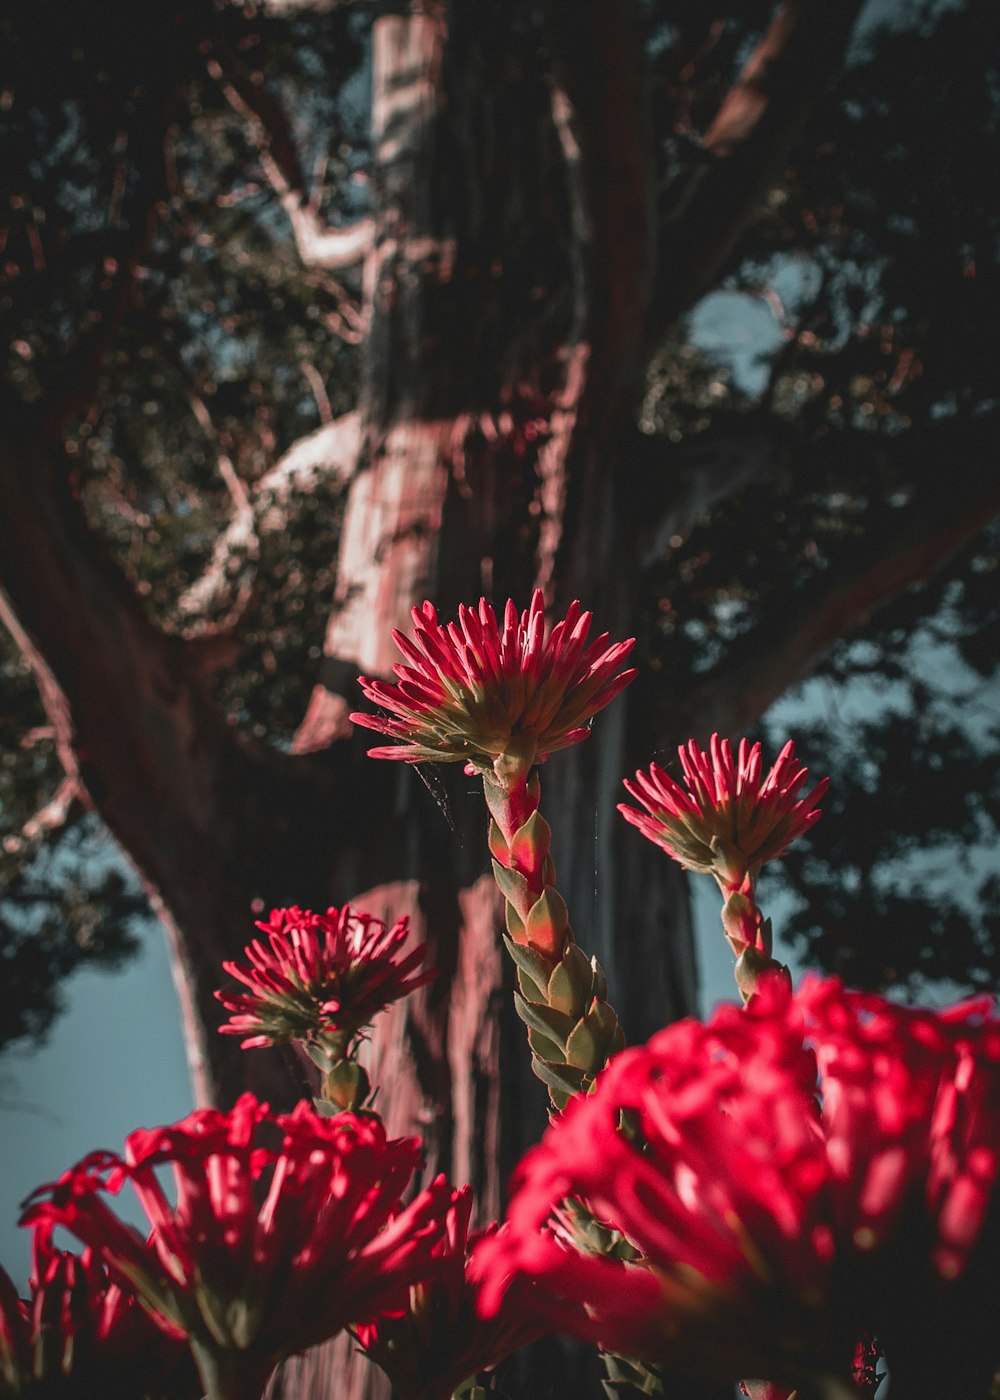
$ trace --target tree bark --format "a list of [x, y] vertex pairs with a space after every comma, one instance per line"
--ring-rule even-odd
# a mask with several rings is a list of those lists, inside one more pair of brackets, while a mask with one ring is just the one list
[[[341, 538], [336, 607], [326, 639], [327, 675], [343, 681], [316, 689], [295, 747], [312, 751], [345, 734], [356, 672], [388, 676], [397, 657], [389, 631], [410, 628], [409, 610], [427, 596], [446, 612], [484, 592], [526, 600], [537, 581], [561, 602], [574, 590], [597, 608], [600, 625], [627, 629], [629, 606], [618, 528], [610, 524], [607, 463], [625, 423], [625, 395], [639, 354], [651, 263], [648, 158], [637, 44], [622, 7], [582, 4], [552, 26], [561, 86], [549, 97], [525, 52], [498, 69], [491, 57], [508, 26], [503, 6], [453, 7], [446, 32], [442, 10], [384, 15], [374, 26], [375, 244], [366, 274], [369, 301], [361, 456], [352, 484]], [[499, 948], [499, 903], [484, 865], [486, 816], [477, 787], [452, 769], [440, 789], [446, 812], [428, 826], [419, 806], [427, 797], [417, 774], [400, 775], [397, 816], [412, 858], [407, 880], [366, 893], [364, 907], [410, 916], [432, 939], [440, 978], [380, 1022], [372, 1038], [373, 1082], [380, 1083], [391, 1131], [423, 1129], [428, 1173], [445, 1168], [456, 1181], [472, 1180], [483, 1219], [498, 1214], [512, 1166], [544, 1125], [544, 1092], [530, 1077], [523, 1029], [513, 1016], [510, 970]], [[554, 851], [581, 945], [602, 957], [613, 986], [626, 987], [637, 1039], [694, 1006], [696, 985], [687, 898], [655, 851], [629, 839], [614, 811], [614, 787], [623, 769], [628, 708], [622, 701], [579, 752], [560, 754], [543, 772], [543, 807], [554, 827]], [[541, 168], [548, 178], [547, 202], [564, 201], [576, 241], [553, 257], [543, 219], [526, 225], [517, 248], [503, 222], [523, 206]], [[316, 1392], [338, 1375], [338, 1393], [361, 1397], [383, 1393], [373, 1373], [356, 1373], [343, 1343], [296, 1364], [296, 1384]], [[552, 1371], [586, 1394], [579, 1358], [545, 1359], [519, 1394], [540, 1394]], [[538, 315], [529, 268], [557, 311]], [[527, 350], [511, 342], [509, 328], [535, 324]], [[498, 123], [508, 131], [503, 150], [495, 144]]]

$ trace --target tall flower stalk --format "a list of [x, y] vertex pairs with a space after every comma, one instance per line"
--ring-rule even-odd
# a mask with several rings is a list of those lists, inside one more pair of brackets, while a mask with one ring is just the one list
[[729, 741], [714, 733], [706, 752], [693, 739], [678, 749], [684, 783], [678, 782], [656, 763], [623, 784], [641, 808], [619, 803], [619, 811], [650, 840], [659, 845], [686, 870], [714, 876], [723, 898], [722, 919], [724, 933], [736, 957], [735, 977], [744, 1001], [754, 994], [763, 973], [788, 972], [773, 956], [773, 931], [757, 900], [757, 880], [764, 864], [779, 857], [820, 818], [819, 803], [830, 782], [826, 778], [804, 794], [809, 771], [796, 759], [792, 740], [786, 744], [766, 776], [763, 772], [761, 745], [741, 738], [735, 759]]
[[508, 600], [501, 625], [485, 598], [476, 609], [460, 607], [457, 622], [442, 624], [430, 602], [413, 611], [414, 638], [392, 633], [406, 663], [395, 666], [396, 684], [362, 677], [365, 695], [389, 715], [352, 714], [353, 721], [402, 742], [369, 750], [372, 757], [411, 762], [461, 762], [481, 776], [490, 817], [489, 842], [495, 880], [505, 900], [505, 943], [517, 967], [516, 1009], [527, 1028], [534, 1072], [546, 1083], [554, 1110], [562, 1110], [574, 1094], [588, 1089], [597, 1073], [624, 1044], [624, 1035], [607, 997], [607, 982], [596, 958], [588, 958], [575, 942], [565, 901], [556, 888], [550, 829], [540, 811], [539, 766], [550, 753], [586, 739], [592, 718], [631, 682], [636, 671], [619, 669], [634, 645], [633, 640], [610, 644], [607, 633], [588, 643], [592, 615], [573, 602], [563, 620], [546, 632], [542, 595], [537, 590], [523, 614]]
[[[588, 642], [592, 617], [573, 601], [565, 618], [546, 631], [542, 594], [536, 589], [528, 609], [521, 614], [509, 599], [501, 623], [485, 598], [476, 609], [460, 606], [457, 622], [442, 624], [430, 602], [413, 611], [414, 638], [392, 633], [406, 663], [394, 666], [397, 684], [361, 677], [366, 698], [389, 714], [352, 713], [351, 720], [401, 742], [368, 750], [371, 757], [408, 762], [464, 762], [467, 772], [480, 774], [490, 819], [488, 839], [495, 880], [505, 902], [505, 945], [517, 968], [516, 1011], [526, 1027], [534, 1074], [546, 1084], [554, 1113], [562, 1112], [575, 1096], [589, 1091], [602, 1068], [625, 1046], [625, 1036], [608, 998], [607, 979], [596, 957], [587, 958], [574, 939], [566, 903], [556, 887], [550, 827], [541, 813], [539, 767], [551, 753], [586, 739], [594, 716], [629, 684], [637, 672], [619, 669], [633, 649], [634, 639], [610, 644], [608, 633]], [[628, 1246], [577, 1202], [572, 1214], [573, 1235], [584, 1249], [615, 1253]], [[649, 1394], [660, 1391], [659, 1379], [641, 1365], [606, 1353], [609, 1392], [637, 1384]]]

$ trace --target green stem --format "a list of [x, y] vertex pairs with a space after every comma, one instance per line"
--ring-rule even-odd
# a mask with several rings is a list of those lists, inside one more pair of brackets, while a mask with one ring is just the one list
[[[567, 907], [555, 887], [555, 867], [550, 853], [551, 830], [539, 811], [540, 785], [537, 771], [528, 777], [523, 765], [495, 765], [494, 774], [503, 773], [503, 781], [484, 773], [484, 794], [491, 816], [489, 838], [495, 877], [506, 903], [506, 945], [518, 968], [517, 1012], [526, 1025], [534, 1073], [547, 1084], [553, 1108], [559, 1112], [575, 1094], [586, 1093], [609, 1058], [624, 1047], [625, 1037], [607, 997], [606, 979], [597, 959], [589, 960], [573, 939]], [[604, 1357], [612, 1394], [635, 1388], [649, 1395], [662, 1395], [659, 1378], [639, 1362]], [[578, 1228], [578, 1244], [585, 1252], [613, 1255], [622, 1247], [622, 1238], [593, 1219], [582, 1202], [571, 1203]], [[481, 1392], [458, 1390], [454, 1399], [471, 1400]]]
[[788, 975], [787, 968], [772, 957], [773, 937], [771, 921], [764, 917], [757, 900], [754, 880], [749, 874], [738, 888], [719, 883], [725, 898], [721, 914], [725, 936], [737, 959], [734, 971], [735, 978], [744, 1003], [755, 993], [760, 977], [765, 973], [782, 972]]
[[485, 1400], [486, 1390], [478, 1384], [478, 1374], [474, 1374], [466, 1379], [454, 1390], [452, 1400]]
[[493, 775], [484, 775], [484, 793], [491, 816], [489, 839], [496, 881], [506, 901], [507, 947], [519, 969], [515, 1007], [527, 1027], [533, 1070], [547, 1085], [554, 1109], [561, 1110], [575, 1093], [586, 1092], [610, 1057], [624, 1046], [624, 1036], [607, 998], [606, 979], [596, 959], [589, 961], [573, 939], [567, 906], [555, 886], [555, 869], [550, 852], [551, 832], [539, 810], [540, 786], [537, 771], [528, 777], [523, 767], [507, 766], [502, 783]]
[[273, 1368], [272, 1364], [235, 1349], [226, 1350], [209, 1347], [191, 1338], [189, 1343], [200, 1377], [205, 1388], [206, 1400], [260, 1400]]

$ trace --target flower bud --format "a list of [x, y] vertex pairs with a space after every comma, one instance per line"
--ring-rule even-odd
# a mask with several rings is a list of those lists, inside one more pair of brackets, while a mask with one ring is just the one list
[[760, 989], [760, 981], [765, 975], [776, 974], [786, 981], [791, 989], [791, 977], [787, 967], [753, 946], [747, 946], [736, 960], [735, 971], [736, 982], [745, 1002]]
[[746, 947], [756, 947], [758, 943], [758, 930], [760, 922], [760, 912], [753, 900], [743, 893], [736, 891], [729, 895], [723, 907], [721, 916], [725, 934], [735, 952], [739, 953]]

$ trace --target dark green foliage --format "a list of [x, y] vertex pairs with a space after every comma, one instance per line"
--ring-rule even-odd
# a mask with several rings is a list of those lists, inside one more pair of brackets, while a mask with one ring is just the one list
[[[344, 224], [367, 210], [367, 15], [351, 5], [266, 13], [247, 5], [113, 3], [73, 7], [23, 0], [0, 14], [0, 203], [9, 212], [0, 313], [10, 347], [4, 373], [18, 400], [35, 404], [83, 361], [101, 363], [97, 391], [60, 431], [76, 461], [89, 524], [163, 629], [226, 644], [225, 665], [206, 666], [223, 709], [256, 739], [287, 747], [317, 675], [331, 600], [344, 485], [308, 490], [231, 563], [204, 607], [189, 600], [234, 512], [234, 485], [252, 493], [296, 441], [356, 405], [361, 361], [351, 328], [360, 279], [302, 267], [285, 212], [263, 169], [263, 142], [226, 93], [234, 82], [274, 100], [290, 115], [297, 159], [320, 218]], [[790, 614], [805, 614], [830, 578], [856, 575], [897, 538], [915, 503], [947, 502], [952, 471], [995, 471], [998, 414], [998, 15], [994, 0], [974, 0], [862, 38], [732, 256], [724, 289], [775, 310], [775, 336], [764, 360], [710, 352], [679, 324], [652, 351], [637, 419], [640, 547], [651, 549], [634, 623], [644, 648], [645, 688], [664, 734], [675, 737], [685, 698], [704, 682], [724, 687], [741, 652], [779, 655]], [[982, 987], [1000, 976], [996, 854], [1000, 600], [996, 539], [963, 552], [939, 579], [905, 594], [831, 654], [801, 709], [783, 708], [774, 730], [793, 727], [807, 762], [835, 778], [823, 822], [782, 878], [800, 905], [783, 926], [826, 967], [870, 986], [940, 980]], [[49, 802], [62, 776], [30, 678], [12, 646], [3, 651], [0, 898], [5, 1005], [0, 1041], [42, 1034], [56, 1007], [58, 979], [84, 960], [120, 961], [143, 897], [95, 854], [96, 820], [71, 808], [66, 826], [24, 838], [25, 825]], [[698, 141], [773, 6], [644, 3], [662, 211], [698, 162]], [[681, 500], [720, 463], [720, 443], [747, 478], [742, 489], [711, 491], [654, 556], [646, 531], [655, 497]], [[547, 62], [539, 6], [517, 9], [517, 57], [528, 87]], [[526, 208], [469, 209], [490, 236], [504, 218], [513, 244], [541, 257]], [[562, 324], [567, 314], [558, 289], [534, 306], [541, 325]], [[540, 227], [559, 228], [567, 214], [552, 191]], [[550, 282], [567, 259], [552, 235]], [[498, 139], [497, 172], [517, 162]], [[83, 354], [102, 335], [111, 346], [101, 357]]]
[[[257, 737], [288, 744], [316, 676], [331, 599], [342, 490], [323, 487], [292, 499], [281, 529], [262, 537], [239, 571], [228, 574], [214, 609], [184, 610], [184, 593], [201, 575], [234, 510], [220, 458], [250, 490], [289, 446], [355, 401], [358, 355], [330, 329], [353, 293], [326, 274], [299, 268], [287, 223], [211, 61], [219, 56], [253, 82], [259, 63], [280, 76], [280, 95], [299, 117], [300, 156], [315, 173], [319, 212], [350, 216], [364, 206], [365, 188], [354, 180], [367, 140], [357, 99], [342, 101], [342, 89], [365, 56], [355, 15], [276, 23], [252, 10], [158, 3], [66, 8], [42, 1], [8, 7], [0, 18], [1, 204], [8, 212], [0, 306], [10, 387], [25, 402], [35, 404], [96, 331], [114, 336], [98, 388], [99, 416], [70, 418], [65, 443], [81, 464], [79, 481], [90, 523], [162, 628], [198, 635], [224, 628], [233, 638], [216, 686], [225, 710]], [[61, 980], [83, 963], [118, 966], [137, 946], [138, 923], [150, 920], [146, 897], [122, 870], [98, 821], [75, 804], [48, 829], [31, 825], [57, 789], [62, 774], [32, 680], [16, 649], [4, 640], [0, 777], [0, 947], [4, 992], [0, 1042], [42, 1037], [59, 1007]], [[135, 260], [127, 292], [121, 293], [125, 260]]]
[[765, 890], [794, 894], [794, 910], [783, 922], [782, 934], [796, 940], [799, 951], [854, 984], [877, 988], [898, 986], [916, 996], [939, 982], [953, 989], [995, 989], [1000, 982], [1000, 925], [997, 918], [997, 833], [1000, 820], [1000, 714], [995, 657], [985, 669], [981, 636], [995, 632], [1000, 601], [995, 587], [1000, 533], [994, 528], [974, 550], [967, 551], [952, 576], [888, 608], [866, 640], [839, 646], [796, 701], [778, 707], [786, 722], [768, 727], [774, 741], [790, 722], [814, 770], [834, 775], [823, 818], [803, 850], [793, 850], [766, 879]]

